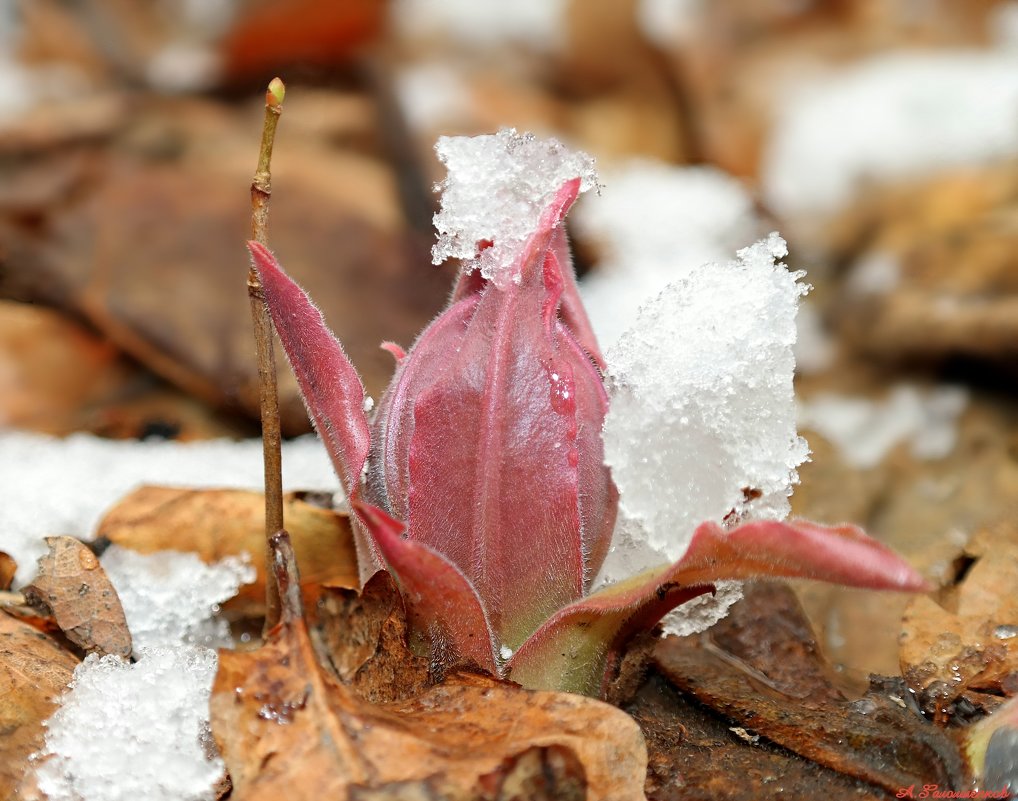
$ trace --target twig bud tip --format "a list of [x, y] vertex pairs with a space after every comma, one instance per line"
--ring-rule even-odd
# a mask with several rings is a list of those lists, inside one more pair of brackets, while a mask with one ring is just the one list
[[269, 83], [266, 94], [266, 103], [270, 106], [277, 107], [282, 104], [285, 96], [285, 84], [278, 76]]

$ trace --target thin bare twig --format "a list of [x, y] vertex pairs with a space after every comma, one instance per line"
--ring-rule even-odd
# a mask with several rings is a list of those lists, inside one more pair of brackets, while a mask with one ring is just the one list
[[[280, 612], [279, 590], [274, 577], [272, 555], [268, 544], [271, 537], [284, 528], [281, 467], [281, 435], [273, 340], [273, 329], [262, 286], [253, 265], [248, 273], [248, 286], [258, 363], [264, 468], [266, 551], [266, 631], [277, 624]], [[258, 162], [251, 186], [252, 220], [252, 239], [267, 246], [267, 229], [271, 183], [270, 165], [276, 129], [282, 109], [285, 87], [279, 77], [270, 82], [267, 90], [264, 121]]]

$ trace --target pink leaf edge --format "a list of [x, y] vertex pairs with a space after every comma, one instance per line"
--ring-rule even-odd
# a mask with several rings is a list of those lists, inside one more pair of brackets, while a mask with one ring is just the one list
[[354, 498], [350, 501], [352, 508], [365, 525], [382, 557], [399, 585], [407, 610], [411, 631], [426, 640], [418, 644], [431, 647], [431, 657], [440, 669], [450, 668], [463, 661], [472, 661], [479, 667], [498, 675], [494, 640], [484, 607], [474, 588], [458, 568], [440, 554], [425, 545], [404, 538], [405, 526], [381, 510]]
[[284, 272], [271, 252], [259, 243], [249, 240], [248, 245], [255, 268], [262, 282], [266, 300], [275, 328], [299, 385], [304, 401], [348, 494], [353, 495], [357, 490], [370, 447], [369, 425], [364, 408], [364, 389], [360, 378], [338, 340], [327, 327], [321, 313], [301, 287]]
[[505, 666], [510, 678], [532, 688], [565, 690], [587, 694], [601, 693], [627, 639], [637, 630], [651, 627], [673, 608], [712, 589], [715, 581], [769, 576], [809, 578], [863, 588], [903, 591], [922, 591], [930, 589], [927, 581], [890, 549], [851, 524], [829, 527], [805, 521], [750, 521], [727, 533], [713, 521], [699, 525], [684, 556], [672, 565], [654, 569], [609, 587], [561, 609], [527, 639]]

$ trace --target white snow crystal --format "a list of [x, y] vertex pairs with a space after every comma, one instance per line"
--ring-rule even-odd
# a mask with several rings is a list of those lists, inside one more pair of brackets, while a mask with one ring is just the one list
[[209, 649], [194, 647], [174, 649], [158, 648], [147, 651], [135, 665], [114, 656], [90, 656], [76, 668], [70, 690], [64, 697], [61, 706], [46, 723], [46, 736], [37, 773], [40, 790], [52, 801], [209, 801], [215, 798], [214, 786], [225, 770], [221, 759], [206, 755], [211, 739], [208, 727], [210, 691], [217, 667], [217, 654]]
[[[437, 188], [442, 191], [441, 209], [433, 221], [439, 235], [433, 250], [433, 262], [438, 264], [449, 258], [471, 259], [467, 269], [479, 267], [483, 275], [502, 287], [519, 277], [512, 271], [522, 247], [533, 233], [548, 204], [565, 181], [579, 177], [582, 191], [597, 187], [593, 158], [582, 152], [570, 150], [555, 139], [539, 139], [531, 134], [518, 134], [515, 129], [502, 129], [497, 134], [472, 137], [440, 137], [436, 146], [438, 157], [447, 166], [448, 176]], [[478, 254], [478, 244], [482, 239], [494, 242]]]
[[461, 48], [488, 55], [492, 49], [507, 45], [520, 45], [530, 50], [553, 51], [565, 40], [565, 13], [568, 6], [567, 0], [464, 0], [397, 0], [391, 5], [390, 16], [400, 37], [415, 40], [422, 37], [451, 36]]
[[727, 260], [732, 252], [752, 242], [759, 233], [760, 224], [753, 210], [753, 200], [737, 179], [711, 167], [678, 167], [648, 160], [635, 160], [604, 175], [604, 193], [593, 202], [579, 203], [571, 219], [579, 238], [597, 242], [605, 256], [580, 285], [580, 292], [601, 346], [608, 349], [635, 320], [640, 305], [660, 292], [665, 286], [707, 262]]
[[914, 456], [923, 459], [938, 459], [949, 455], [955, 445], [957, 420], [967, 405], [968, 395], [964, 388], [948, 386], [936, 388], [923, 392], [914, 386], [903, 384], [894, 387], [883, 402], [860, 397], [851, 397], [827, 393], [819, 394], [799, 406], [799, 422], [801, 426], [812, 429], [833, 443], [848, 464], [861, 469], [873, 468], [899, 443], [908, 442]]
[[233, 597], [241, 585], [254, 582], [256, 572], [247, 558], [229, 557], [208, 566], [196, 554], [171, 551], [142, 554], [113, 545], [102, 554], [101, 562], [123, 605], [135, 652], [157, 646], [202, 645], [210, 648], [227, 647], [232, 643], [227, 621], [215, 617], [220, 604]]
[[609, 549], [604, 562], [592, 585], [592, 593], [603, 587], [629, 578], [650, 569], [659, 567], [671, 561], [666, 553], [649, 545], [647, 534], [640, 522], [626, 514], [625, 508], [620, 508]]
[[717, 581], [715, 585], [715, 593], [701, 595], [685, 603], [668, 613], [662, 620], [664, 633], [679, 636], [685, 636], [698, 633], [709, 628], [726, 616], [731, 606], [743, 597], [742, 583], [738, 581]]
[[796, 435], [793, 386], [796, 307], [808, 287], [798, 282], [804, 273], [790, 271], [776, 261], [788, 253], [784, 241], [777, 234], [740, 251], [735, 262], [700, 266], [641, 308], [636, 323], [607, 354], [610, 404], [604, 430], [606, 461], [620, 490], [622, 515], [640, 525], [649, 546], [671, 560], [681, 557], [697, 524], [707, 520], [720, 522], [731, 512], [754, 517], [782, 518], [789, 512], [788, 496], [807, 453], [806, 442]]
[[[648, 544], [646, 533], [638, 522], [620, 513], [606, 560], [592, 586], [592, 592], [650, 569], [658, 568], [674, 560]], [[705, 630], [726, 616], [730, 606], [742, 598], [742, 583], [737, 581], [718, 581], [715, 586], [715, 593], [702, 595], [683, 604], [668, 613], [661, 621], [666, 634], [684, 636]]]
[[[34, 575], [36, 559], [47, 551], [41, 538], [52, 535], [69, 535], [90, 540], [99, 521], [112, 504], [137, 487], [147, 484], [182, 486], [261, 489], [264, 483], [260, 441], [144, 442], [106, 440], [82, 433], [62, 439], [27, 432], [0, 432], [0, 550], [12, 555], [19, 565], [17, 581], [22, 584]], [[309, 435], [283, 444], [284, 488], [335, 491], [340, 485], [319, 439]]]
[[881, 55], [838, 72], [791, 96], [778, 113], [763, 164], [764, 197], [778, 214], [794, 218], [820, 216], [840, 208], [864, 181], [886, 181], [929, 173], [947, 167], [986, 162], [1018, 153], [1018, 51], [1004, 49], [987, 52], [894, 53]]

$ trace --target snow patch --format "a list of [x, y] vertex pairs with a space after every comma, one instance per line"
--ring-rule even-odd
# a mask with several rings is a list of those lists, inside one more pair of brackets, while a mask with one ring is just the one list
[[638, 524], [637, 536], [671, 562], [682, 556], [697, 525], [709, 519], [720, 523], [732, 512], [750, 517], [782, 519], [789, 511], [788, 495], [808, 452], [805, 441], [796, 435], [793, 385], [796, 308], [808, 286], [799, 283], [803, 272], [790, 272], [778, 260], [788, 253], [784, 241], [776, 234], [739, 252], [736, 261], [700, 266], [641, 308], [635, 325], [607, 352], [610, 408], [604, 427], [605, 457], [620, 491], [622, 516]]
[[[17, 583], [25, 583], [35, 574], [35, 561], [46, 552], [43, 536], [68, 535], [90, 540], [100, 519], [116, 501], [138, 487], [147, 484], [200, 487], [263, 489], [262, 445], [259, 440], [236, 441], [218, 440], [191, 443], [115, 441], [78, 433], [64, 439], [15, 431], [0, 433], [0, 550], [9, 553], [18, 563]], [[324, 448], [316, 437], [309, 435], [283, 444], [283, 488], [339, 492], [339, 483]]]
[[921, 459], [937, 459], [949, 456], [957, 440], [957, 421], [967, 406], [968, 392], [962, 387], [937, 387], [924, 392], [912, 385], [897, 385], [884, 401], [875, 401], [865, 398], [821, 393], [799, 406], [799, 425], [816, 431], [833, 443], [847, 463], [856, 468], [867, 469], [874, 467], [897, 445], [907, 442], [914, 457]]
[[649, 160], [635, 160], [604, 175], [603, 194], [594, 202], [580, 202], [571, 218], [575, 230], [580, 238], [597, 243], [605, 255], [595, 270], [583, 279], [579, 289], [601, 347], [609, 349], [635, 321], [639, 306], [660, 292], [665, 286], [706, 263], [727, 260], [732, 252], [752, 242], [761, 226], [753, 210], [753, 200], [740, 182], [718, 169], [707, 167], [678, 167]]
[[396, 0], [391, 4], [390, 17], [397, 32], [404, 39], [416, 40], [422, 37], [451, 37], [461, 47], [478, 53], [489, 54], [492, 49], [507, 46], [518, 46], [541, 52], [554, 52], [565, 42], [567, 0], [447, 0]]
[[636, 10], [638, 25], [644, 37], [653, 44], [666, 48], [670, 48], [692, 39], [700, 28], [707, 5], [707, 0], [640, 0]]
[[[435, 189], [442, 191], [441, 208], [433, 220], [439, 235], [432, 252], [435, 265], [451, 257], [470, 260], [464, 269], [479, 268], [482, 274], [498, 286], [507, 286], [510, 281], [520, 279], [514, 272], [520, 252], [537, 227], [541, 216], [556, 193], [566, 181], [580, 177], [580, 192], [598, 187], [593, 158], [582, 152], [571, 150], [555, 139], [539, 139], [531, 134], [518, 134], [515, 129], [502, 129], [497, 134], [472, 137], [440, 137], [436, 146], [438, 157], [448, 170], [447, 178]], [[479, 252], [478, 245], [482, 240], [493, 243]]]
[[662, 624], [665, 635], [687, 636], [704, 631], [726, 617], [731, 606], [743, 598], [742, 582], [736, 581], [719, 581], [714, 584], [716, 592], [699, 596], [677, 607], [662, 619]]
[[210, 565], [205, 564], [196, 554], [172, 551], [142, 554], [112, 544], [102, 555], [101, 562], [122, 603], [135, 651], [161, 646], [200, 645], [210, 648], [228, 647], [232, 645], [228, 622], [215, 616], [220, 604], [232, 598], [243, 584], [253, 583], [256, 574], [247, 557], [229, 557]]
[[797, 371], [801, 374], [814, 374], [822, 372], [830, 368], [835, 361], [836, 345], [819, 312], [813, 304], [807, 301], [800, 302], [796, 320], [797, 326], [797, 337], [793, 350]]
[[419, 133], [437, 131], [471, 118], [473, 114], [470, 88], [460, 72], [448, 63], [440, 62], [428, 62], [405, 67], [397, 74], [395, 86], [400, 106], [411, 128]]
[[865, 181], [889, 181], [927, 174], [948, 167], [989, 162], [1018, 154], [1018, 53], [1014, 49], [991, 52], [892, 53], [875, 57], [833, 74], [792, 96], [778, 113], [762, 169], [765, 198], [776, 213], [794, 218], [828, 214], [841, 208]]
[[50, 801], [135, 801], [142, 798], [152, 801], [211, 801], [217, 796], [213, 788], [225, 771], [222, 759], [207, 756], [211, 741], [208, 724], [211, 689], [217, 667], [217, 653], [204, 647], [179, 648], [157, 648], [146, 651], [135, 665], [114, 656], [89, 655], [75, 670], [69, 692], [63, 697], [61, 706], [46, 723], [45, 745], [38, 757], [43, 759], [37, 770], [39, 788]]

